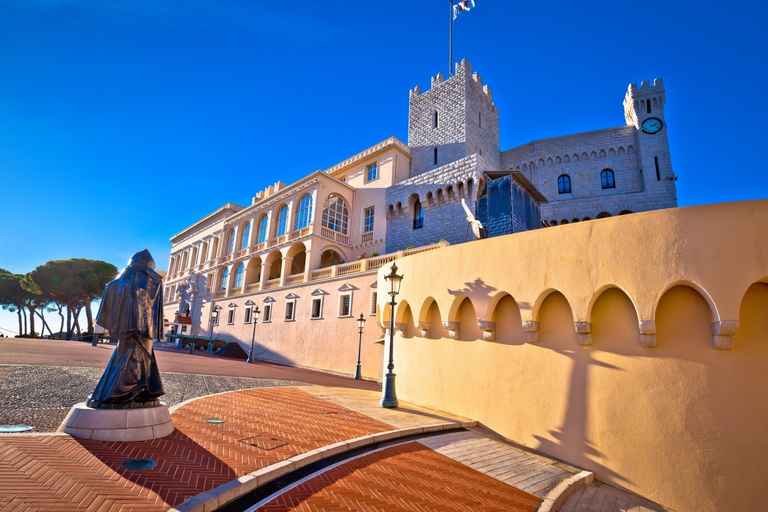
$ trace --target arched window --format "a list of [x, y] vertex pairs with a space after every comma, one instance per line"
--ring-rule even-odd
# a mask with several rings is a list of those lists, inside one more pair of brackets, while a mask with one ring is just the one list
[[571, 183], [569, 175], [565, 174], [558, 177], [558, 190], [559, 194], [571, 193]]
[[222, 290], [226, 290], [227, 286], [227, 283], [229, 275], [229, 268], [225, 268], [223, 272], [221, 277], [219, 289]]
[[293, 229], [298, 230], [308, 226], [310, 220], [312, 204], [312, 197], [308, 194], [302, 197], [300, 201], [298, 209], [296, 213], [295, 228]]
[[257, 243], [260, 244], [266, 242], [267, 232], [268, 217], [265, 213], [261, 218], [259, 222], [258, 229], [258, 236]]
[[227, 238], [225, 255], [227, 255], [231, 254], [234, 250], [235, 236], [235, 232], [233, 228], [229, 233]]
[[234, 287], [236, 288], [240, 288], [242, 284], [243, 273], [244, 271], [244, 266], [242, 262], [237, 268], [235, 274], [235, 280]]
[[604, 169], [601, 173], [601, 179], [602, 189], [611, 189], [615, 188], [615, 184], [614, 173], [611, 169]]
[[348, 232], [348, 209], [343, 199], [337, 195], [331, 195], [328, 199], [328, 205], [323, 211], [322, 222], [322, 226], [332, 230], [346, 235]]
[[275, 236], [279, 237], [286, 233], [286, 228], [288, 209], [286, 205], [283, 205], [278, 211], [276, 228], [276, 232]]
[[240, 250], [244, 250], [248, 245], [248, 241], [250, 234], [250, 227], [251, 227], [250, 223], [247, 223], [244, 228], [241, 241]]
[[414, 204], [414, 211], [413, 230], [423, 228], [424, 222], [424, 216], [423, 209], [419, 200], [417, 199]]

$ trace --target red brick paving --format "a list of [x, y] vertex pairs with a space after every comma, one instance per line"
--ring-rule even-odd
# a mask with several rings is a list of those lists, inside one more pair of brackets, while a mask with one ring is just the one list
[[[391, 430], [391, 426], [309, 395], [296, 388], [268, 388], [234, 392], [202, 398], [179, 408], [172, 414], [176, 431], [168, 437], [147, 442], [125, 442], [121, 443], [80, 440], [66, 436], [0, 436], [0, 504], [3, 510], [164, 510], [192, 496], [223, 484], [237, 477], [312, 449], [372, 433]], [[121, 463], [130, 458], [151, 458], [159, 463], [154, 469], [143, 471], [133, 471], [122, 468]], [[263, 449], [240, 441], [255, 435], [272, 442]], [[205, 423], [204, 419], [216, 416], [226, 422], [216, 425]], [[288, 444], [269, 449], [283, 442]]]
[[289, 490], [258, 509], [261, 512], [335, 510], [417, 511], [492, 511], [532, 512], [538, 509], [541, 499], [461, 464], [416, 442], [410, 442], [385, 449], [353, 460], [331, 469]]

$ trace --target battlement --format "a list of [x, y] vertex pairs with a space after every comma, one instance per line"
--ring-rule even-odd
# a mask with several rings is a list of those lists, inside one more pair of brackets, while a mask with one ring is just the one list
[[252, 200], [252, 204], [255, 204], [260, 201], [282, 190], [286, 187], [286, 184], [279, 180], [263, 190], [258, 192]]
[[[455, 75], [446, 80], [444, 74], [440, 72], [430, 78], [430, 87], [433, 89], [442, 83], [451, 81], [452, 80], [460, 80], [470, 78], [475, 82], [482, 86], [483, 91], [492, 101], [492, 90], [486, 85], [482, 85], [483, 83], [482, 77], [476, 72], [472, 73], [472, 66], [465, 57], [461, 62], [455, 63]], [[418, 85], [409, 91], [410, 96], [418, 96], [422, 94], [421, 87]]]
[[[629, 83], [627, 94], [633, 96], [637, 93], [654, 92], [663, 91], [663, 82], [662, 78], [655, 78], [651, 86], [650, 81], [641, 81], [640, 86], [636, 83]], [[654, 91], [650, 91], [651, 88]]]

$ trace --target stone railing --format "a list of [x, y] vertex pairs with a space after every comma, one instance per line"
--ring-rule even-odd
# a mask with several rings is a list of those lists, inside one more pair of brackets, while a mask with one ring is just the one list
[[325, 268], [317, 269], [310, 272], [310, 280], [312, 281], [321, 279], [325, 279], [333, 276], [334, 267], [327, 267]]
[[265, 281], [264, 285], [264, 289], [271, 289], [276, 288], [280, 286], [280, 278], [275, 278], [277, 279], [273, 279]]
[[260, 283], [252, 283], [254, 284], [246, 285], [245, 293], [246, 291], [246, 293], [258, 291], [262, 288]]
[[335, 231], [325, 227], [321, 227], [320, 234], [322, 236], [348, 246], [350, 246], [350, 236]]
[[287, 276], [285, 280], [285, 285], [288, 285], [300, 283], [304, 282], [304, 275], [302, 274], [294, 274], [296, 275]]

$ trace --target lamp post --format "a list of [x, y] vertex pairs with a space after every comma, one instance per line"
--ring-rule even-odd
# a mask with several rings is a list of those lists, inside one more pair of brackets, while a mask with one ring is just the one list
[[397, 274], [397, 265], [393, 263], [390, 274], [384, 276], [387, 286], [387, 293], [391, 296], [390, 305], [390, 334], [388, 371], [384, 378], [383, 392], [380, 404], [382, 407], [389, 408], [398, 407], [398, 402], [395, 387], [395, 379], [396, 375], [393, 372], [394, 367], [393, 358], [394, 326], [395, 306], [396, 305], [395, 298], [398, 294], [403, 276]]
[[358, 380], [362, 380], [361, 369], [361, 350], [362, 334], [364, 326], [366, 320], [363, 313], [361, 312], [360, 316], [357, 320], [357, 324], [359, 329], [359, 339], [358, 354], [356, 370], [355, 374], [354, 379]]
[[210, 328], [209, 341], [208, 346], [205, 353], [212, 353], [212, 347], [213, 327], [218, 318], [220, 310], [223, 308], [219, 305], [215, 305], [211, 311]]
[[260, 312], [260, 311], [256, 303], [249, 299], [245, 304], [246, 306], [253, 307], [252, 310], [251, 320], [253, 324], [252, 337], [252, 341], [247, 361], [247, 363], [254, 363], [254, 353], [255, 331], [256, 325]]

